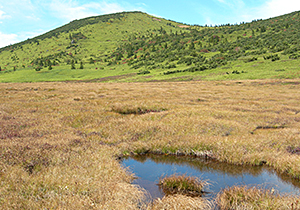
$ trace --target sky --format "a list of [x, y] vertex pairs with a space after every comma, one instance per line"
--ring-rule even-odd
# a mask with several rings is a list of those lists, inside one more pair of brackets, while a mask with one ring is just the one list
[[176, 0], [117, 0], [0, 0], [0, 47], [2, 47], [32, 38], [39, 35], [68, 23], [73, 20], [93, 16], [113, 13], [127, 11], [141, 11], [155, 16], [188, 24], [208, 25], [233, 24], [243, 22], [250, 22], [255, 19], [265, 19], [281, 15], [300, 10], [300, 0], [186, 0], [182, 1]]

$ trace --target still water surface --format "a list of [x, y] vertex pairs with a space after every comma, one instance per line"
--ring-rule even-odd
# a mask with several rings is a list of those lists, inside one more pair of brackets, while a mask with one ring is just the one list
[[160, 177], [175, 174], [184, 174], [206, 180], [211, 184], [205, 191], [211, 192], [204, 196], [213, 197], [221, 190], [229, 186], [240, 185], [259, 185], [266, 188], [273, 188], [281, 193], [291, 193], [300, 195], [300, 184], [299, 180], [293, 179], [287, 176], [278, 174], [273, 170], [268, 167], [258, 166], [238, 166], [221, 163], [211, 160], [206, 160], [201, 158], [169, 156], [163, 155], [147, 155], [143, 156], [137, 156], [124, 158], [122, 161], [123, 167], [128, 167], [130, 171], [134, 173], [137, 178], [134, 182], [144, 188], [149, 192], [153, 199], [163, 197], [163, 192], [160, 191], [157, 185]]

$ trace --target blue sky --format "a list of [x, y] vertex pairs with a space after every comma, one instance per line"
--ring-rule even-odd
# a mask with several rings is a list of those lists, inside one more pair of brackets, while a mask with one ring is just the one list
[[141, 0], [73, 0], [0, 0], [0, 47], [2, 47], [31, 38], [63, 25], [75, 19], [80, 19], [86, 17], [125, 11], [142, 11], [152, 15], [176, 21], [190, 24], [209, 25], [246, 22], [261, 18], [264, 19], [300, 10], [300, 0], [186, 0], [182, 1], [176, 0], [153, 0], [149, 1]]

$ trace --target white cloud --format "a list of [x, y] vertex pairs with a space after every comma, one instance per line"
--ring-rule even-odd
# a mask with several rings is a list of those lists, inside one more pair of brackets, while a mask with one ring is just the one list
[[0, 10], [0, 19], [3, 19], [11, 17], [8, 15], [7, 16], [5, 12]]
[[136, 5], [146, 7], [148, 7], [148, 5], [144, 3], [140, 2], [141, 3], [137, 3]]
[[4, 12], [0, 10], [0, 19], [3, 19], [3, 15], [6, 14]]
[[78, 2], [70, 0], [68, 1], [63, 1], [55, 0], [50, 3], [50, 7], [49, 9], [57, 16], [61, 18], [65, 19], [69, 21], [76, 19], [79, 19], [91, 16], [95, 16], [97, 15], [113, 13], [125, 11], [127, 9], [129, 8], [125, 8], [120, 5], [116, 3], [107, 3], [106, 1], [98, 2], [94, 2], [83, 4], [79, 4]]
[[216, 0], [220, 3], [222, 3], [225, 7], [229, 7], [234, 10], [238, 10], [243, 7], [245, 6], [245, 4], [243, 0]]
[[21, 21], [25, 20], [29, 17], [31, 19], [32, 19], [32, 15], [27, 15], [30, 14], [36, 14], [36, 15], [40, 14], [41, 10], [38, 5], [36, 5], [30, 0], [10, 0], [6, 1], [3, 1], [3, 3], [1, 3], [0, 9], [0, 19], [8, 19], [8, 18], [12, 21]]
[[257, 15], [261, 17], [259, 18], [268, 18], [282, 15], [296, 11], [300, 10], [300, 1], [290, 0], [268, 0], [266, 3], [259, 8], [257, 8]]
[[[255, 19], [265, 19], [282, 15], [296, 11], [300, 10], [300, 1], [290, 0], [268, 0], [260, 1], [260, 6], [253, 7], [249, 6], [246, 0], [216, 0], [225, 10], [230, 11], [230, 15], [224, 16], [223, 20], [232, 23], [238, 23], [243, 21], [250, 22]], [[210, 20], [206, 19], [209, 23], [217, 22], [215, 17]], [[221, 15], [215, 14], [214, 11], [210, 11], [210, 13], [216, 16], [220, 20]], [[221, 23], [216, 23], [219, 24]]]
[[103, 3], [92, 3], [88, 5], [87, 4], [87, 8], [94, 8], [98, 10], [99, 10], [100, 13], [106, 14], [120, 12], [127, 10], [118, 4], [114, 3], [101, 2]]
[[290, 0], [266, 0], [265, 3], [261, 4], [261, 6], [255, 7], [249, 7], [245, 6], [238, 11], [236, 12], [238, 18], [239, 16], [240, 21], [244, 21], [249, 22], [255, 19], [267, 19], [273, 17], [279, 16], [300, 10], [300, 1]]
[[30, 14], [32, 15], [26, 15], [25, 18], [31, 21], [31, 20], [38, 21], [42, 19], [38, 17], [34, 14]]
[[10, 44], [13, 44], [19, 41], [18, 38], [19, 37], [15, 34], [4, 34], [0, 32], [0, 48], [3, 47], [4, 47]]
[[55, 16], [65, 19], [69, 21], [74, 19], [86, 17], [87, 15], [91, 15], [93, 13], [88, 12], [84, 6], [80, 6], [75, 3], [71, 2], [73, 1], [67, 1], [69, 2], [55, 0], [50, 3], [50, 8], [49, 6], [50, 12], [54, 13]]
[[[97, 0], [19, 0], [12, 0], [2, 1], [0, 0], [0, 22], [1, 26], [0, 31], [0, 47], [1, 47], [34, 37], [34, 35], [42, 34], [42, 32], [38, 30], [48, 31], [59, 25], [64, 25], [66, 21], [70, 21], [87, 17], [119, 12], [137, 10], [143, 10], [144, 4], [132, 4], [125, 1]], [[33, 32], [33, 34], [29, 34], [28, 32]]]
[[27, 38], [32, 38], [38, 36], [47, 32], [48, 31], [38, 30], [36, 31], [25, 31], [19, 32], [16, 34], [8, 34], [1, 32], [0, 33], [0, 48], [23, 41], [29, 39]]

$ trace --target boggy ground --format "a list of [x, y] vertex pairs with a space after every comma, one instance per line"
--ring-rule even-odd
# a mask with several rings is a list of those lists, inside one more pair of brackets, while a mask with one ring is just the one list
[[[98, 209], [177, 208], [181, 206], [192, 209], [197, 207], [207, 209], [210, 205], [201, 199], [178, 196], [165, 198], [147, 206], [144, 202], [145, 195], [142, 190], [130, 184], [132, 177], [115, 158], [133, 153], [155, 152], [159, 153], [205, 155], [230, 164], [268, 165], [283, 173], [300, 178], [300, 80], [255, 80], [247, 81], [139, 83], [26, 83], [18, 84], [14, 83], [0, 84], [0, 205], [5, 209], [17, 208], [30, 209], [50, 208], [75, 209], [93, 208]], [[223, 202], [228, 196], [222, 196]]]

